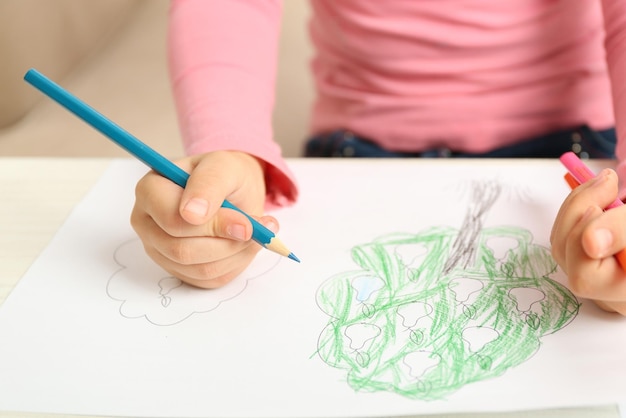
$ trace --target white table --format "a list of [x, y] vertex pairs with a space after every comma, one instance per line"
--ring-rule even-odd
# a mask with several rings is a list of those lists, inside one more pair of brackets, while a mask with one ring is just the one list
[[[3, 302], [31, 264], [45, 247], [72, 210], [99, 177], [108, 165], [109, 159], [35, 158], [6, 158], [0, 158], [0, 303]], [[440, 415], [439, 418], [477, 418], [478, 416], [492, 418], [559, 418], [563, 417], [586, 418], [616, 418], [620, 416], [617, 406], [611, 405], [605, 407], [524, 412], [497, 414]], [[75, 415], [37, 414], [9, 412], [0, 412], [0, 417], [30, 418], [45, 417], [76, 417]], [[0, 361], [10, 361], [10, 359], [0, 359]]]

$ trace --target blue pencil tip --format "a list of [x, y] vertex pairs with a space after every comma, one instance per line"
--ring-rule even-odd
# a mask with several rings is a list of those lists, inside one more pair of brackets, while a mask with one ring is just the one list
[[301, 262], [299, 258], [292, 253], [291, 252], [288, 256], [288, 258], [289, 258], [299, 263]]

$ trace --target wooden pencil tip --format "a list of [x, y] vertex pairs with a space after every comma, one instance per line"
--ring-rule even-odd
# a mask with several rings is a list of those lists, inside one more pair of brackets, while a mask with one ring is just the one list
[[274, 236], [269, 243], [265, 245], [265, 248], [298, 262], [301, 260], [291, 252], [278, 238]]

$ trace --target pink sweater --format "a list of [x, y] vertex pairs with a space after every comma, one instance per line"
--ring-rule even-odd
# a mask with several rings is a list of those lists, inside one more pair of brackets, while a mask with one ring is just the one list
[[[593, 128], [604, 129], [616, 124], [619, 138], [626, 138], [626, 0], [524, 0], [504, 1], [482, 0], [449, 0], [445, 2], [422, 0], [312, 0], [310, 31], [316, 52], [312, 67], [318, 95], [311, 116], [311, 134], [342, 128], [375, 140], [388, 149], [418, 151], [441, 146], [461, 151], [481, 152], [539, 134], [586, 123]], [[169, 51], [172, 82], [186, 152], [194, 154], [221, 149], [242, 150], [267, 161], [268, 202], [281, 205], [294, 201], [297, 196], [296, 182], [282, 158], [280, 148], [273, 140], [272, 117], [282, 2], [278, 0], [173, 0], [170, 12]], [[626, 141], [620, 140], [617, 149], [619, 176], [626, 181]]]

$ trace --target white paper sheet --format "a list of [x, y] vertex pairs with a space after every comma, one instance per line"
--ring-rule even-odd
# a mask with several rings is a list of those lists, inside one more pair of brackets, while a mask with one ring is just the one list
[[626, 320], [600, 311], [590, 302], [575, 299], [563, 285], [567, 281], [555, 268], [548, 252], [550, 225], [567, 191], [558, 162], [511, 162], [351, 161], [291, 160], [302, 195], [298, 205], [273, 213], [281, 222], [280, 238], [303, 262], [299, 264], [264, 250], [245, 273], [226, 287], [212, 292], [185, 286], [148, 261], [128, 223], [135, 181], [147, 170], [138, 162], [121, 159], [110, 166], [0, 309], [0, 410], [129, 416], [224, 417], [328, 417], [381, 416], [451, 412], [500, 411], [626, 402], [623, 379], [626, 374]]

